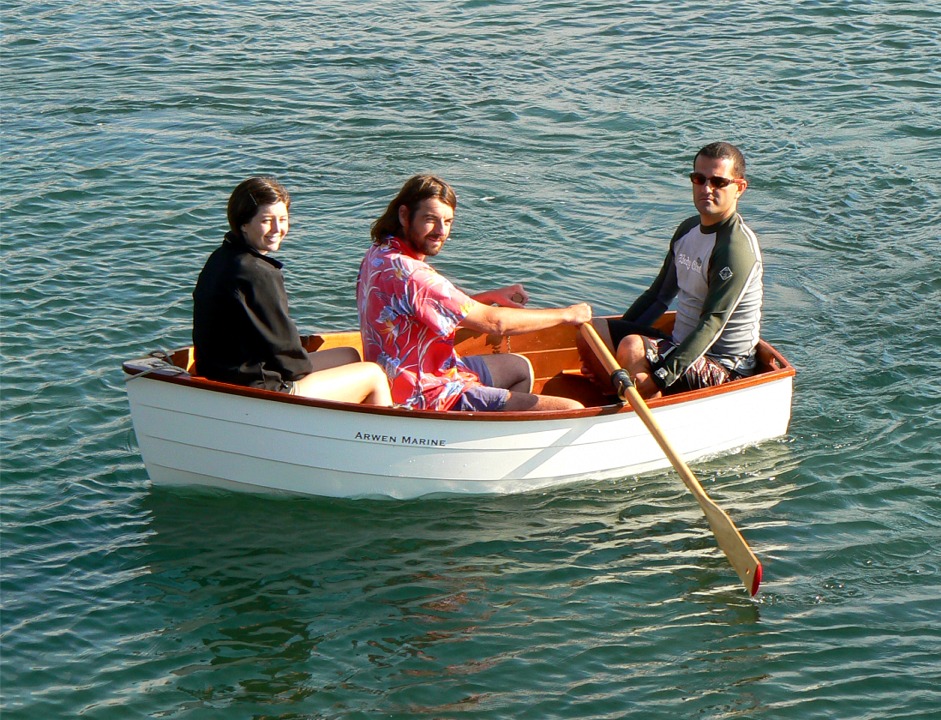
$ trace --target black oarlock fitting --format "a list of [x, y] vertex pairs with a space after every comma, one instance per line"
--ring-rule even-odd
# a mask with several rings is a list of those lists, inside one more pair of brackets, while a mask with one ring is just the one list
[[611, 378], [612, 384], [617, 391], [619, 395], [624, 394], [628, 388], [633, 386], [633, 383], [632, 379], [625, 369], [619, 369], [612, 373]]

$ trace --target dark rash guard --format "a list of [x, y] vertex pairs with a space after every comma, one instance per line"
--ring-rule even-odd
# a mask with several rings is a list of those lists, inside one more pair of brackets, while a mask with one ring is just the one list
[[676, 316], [672, 339], [677, 347], [653, 365], [652, 371], [657, 383], [663, 388], [668, 387], [684, 374], [691, 364], [704, 355], [709, 355], [731, 370], [746, 376], [754, 370], [755, 348], [759, 340], [762, 296], [762, 261], [757, 238], [737, 213], [724, 222], [711, 226], [701, 226], [698, 216], [692, 217], [680, 224], [673, 236], [666, 258], [655, 281], [624, 314], [623, 319], [648, 326], [666, 311], [673, 299], [677, 299]]

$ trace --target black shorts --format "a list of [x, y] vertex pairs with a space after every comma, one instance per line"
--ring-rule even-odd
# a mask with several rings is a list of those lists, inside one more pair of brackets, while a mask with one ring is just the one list
[[619, 319], [608, 319], [608, 327], [611, 337], [614, 351], [616, 351], [621, 340], [629, 335], [638, 335], [658, 339], [668, 339], [670, 336], [655, 328], [638, 324], [631, 321]]
[[[717, 386], [728, 382], [732, 377], [730, 370], [721, 364], [718, 360], [704, 355], [691, 364], [684, 374], [665, 390], [664, 394], [671, 394], [684, 391]], [[670, 339], [644, 339], [647, 361], [652, 365], [674, 350], [676, 346]]]

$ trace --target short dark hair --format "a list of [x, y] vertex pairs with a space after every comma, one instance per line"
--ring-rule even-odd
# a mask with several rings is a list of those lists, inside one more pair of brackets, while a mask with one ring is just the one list
[[735, 146], [726, 142], [716, 142], [704, 146], [696, 155], [693, 162], [694, 166], [696, 161], [700, 156], [717, 159], [729, 159], [733, 161], [732, 171], [735, 178], [744, 178], [746, 170], [745, 158], [740, 150]]
[[428, 174], [418, 174], [407, 180], [397, 195], [389, 204], [383, 215], [371, 225], [371, 236], [374, 243], [381, 244], [388, 236], [400, 236], [403, 230], [399, 218], [399, 207], [405, 205], [408, 209], [409, 217], [413, 217], [422, 202], [429, 198], [437, 198], [453, 209], [457, 208], [457, 197], [452, 187], [444, 180], [434, 175]]
[[251, 177], [238, 185], [233, 191], [228, 201], [227, 208], [227, 217], [230, 228], [237, 234], [241, 234], [241, 227], [251, 221], [260, 206], [283, 202], [289, 211], [291, 200], [288, 191], [275, 179], [268, 177]]

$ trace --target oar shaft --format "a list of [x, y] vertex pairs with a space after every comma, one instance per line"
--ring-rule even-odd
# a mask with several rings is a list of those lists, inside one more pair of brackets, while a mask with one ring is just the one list
[[583, 338], [611, 376], [620, 396], [629, 403], [663, 451], [682, 480], [701, 506], [719, 545], [751, 595], [757, 592], [761, 580], [762, 570], [761, 565], [727, 514], [712, 501], [688, 466], [669, 441], [644, 400], [636, 389], [631, 378], [620, 366], [591, 324], [581, 325], [581, 333]]

